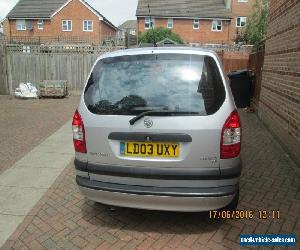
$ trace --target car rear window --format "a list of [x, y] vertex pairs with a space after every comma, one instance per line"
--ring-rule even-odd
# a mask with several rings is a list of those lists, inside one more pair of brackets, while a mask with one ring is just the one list
[[222, 105], [225, 99], [225, 92], [223, 82], [219, 70], [215, 61], [212, 57], [208, 56], [181, 54], [148, 54], [146, 55], [132, 55], [108, 58], [103, 59], [98, 61], [93, 70], [89, 78], [84, 95], [84, 99], [87, 106], [91, 113], [102, 115], [135, 115], [148, 110], [156, 109], [192, 112], [200, 113], [198, 115], [210, 115], [216, 112]]

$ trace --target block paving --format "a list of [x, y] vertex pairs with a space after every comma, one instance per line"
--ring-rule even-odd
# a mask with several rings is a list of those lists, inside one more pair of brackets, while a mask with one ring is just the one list
[[[209, 213], [178, 213], [140, 210], [124, 208], [114, 208], [89, 201], [82, 196], [75, 183], [74, 164], [70, 163], [46, 194], [33, 209], [5, 244], [2, 249], [122, 249], [244, 249], [239, 244], [239, 234], [264, 234], [291, 233], [296, 234], [299, 242], [300, 230], [300, 180], [299, 169], [277, 143], [254, 114], [241, 113], [243, 126], [243, 172], [241, 178], [239, 210], [253, 210], [256, 214], [253, 219], [209, 219]], [[259, 210], [280, 210], [280, 219], [259, 219], [257, 215]], [[285, 249], [281, 247], [272, 249]]]
[[40, 144], [43, 140], [49, 136], [57, 130], [69, 120], [71, 120], [79, 101], [79, 96], [74, 95], [64, 99], [41, 99], [21, 100], [6, 96], [0, 96], [0, 136], [1, 140], [0, 147], [0, 174], [2, 173], [35, 147]]

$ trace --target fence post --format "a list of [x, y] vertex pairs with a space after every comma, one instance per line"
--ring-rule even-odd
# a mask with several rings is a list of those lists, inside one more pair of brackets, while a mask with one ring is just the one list
[[3, 86], [0, 86], [0, 94], [8, 94], [7, 76], [6, 58], [5, 48], [4, 43], [4, 41], [0, 41], [0, 76], [0, 84]]
[[10, 58], [10, 54], [9, 54], [6, 46], [6, 54], [5, 52], [6, 56], [6, 62], [7, 74], [6, 72], [7, 77], [7, 81], [9, 93], [11, 95], [13, 95], [12, 77], [12, 69], [11, 69], [12, 67]]
[[4, 73], [5, 74], [4, 77], [5, 84], [6, 94], [10, 94], [10, 91], [8, 77], [8, 72], [7, 57], [8, 57], [7, 44], [3, 44], [3, 48], [4, 56], [3, 63], [5, 64], [4, 67], [5, 70]]

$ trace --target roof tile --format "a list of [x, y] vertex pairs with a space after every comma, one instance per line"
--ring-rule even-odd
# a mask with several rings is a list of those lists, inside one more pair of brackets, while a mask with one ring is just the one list
[[15, 6], [9, 13], [7, 16], [9, 18], [50, 18], [55, 11], [56, 11], [64, 4], [69, 0], [20, 0]]
[[128, 20], [126, 21], [117, 28], [121, 29], [136, 29], [137, 23], [137, 21], [135, 20]]
[[[136, 15], [139, 16], [144, 16], [165, 17], [177, 17], [200, 18], [230, 18], [231, 14], [230, 10], [226, 8], [224, 0], [163, 0], [139, 0]], [[148, 3], [150, 7], [148, 9]], [[151, 10], [149, 14], [149, 9]]]

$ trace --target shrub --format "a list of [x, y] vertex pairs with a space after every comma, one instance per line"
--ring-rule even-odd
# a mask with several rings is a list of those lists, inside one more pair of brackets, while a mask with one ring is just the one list
[[264, 43], [264, 41], [266, 37], [266, 33], [268, 21], [269, 5], [270, 0], [256, 0], [254, 7], [253, 5], [254, 10], [253, 14], [250, 16], [245, 28], [243, 32], [244, 39], [248, 45], [249, 44], [250, 44], [258, 46]]
[[139, 39], [139, 43], [149, 43], [156, 44], [156, 43], [161, 41], [166, 38], [171, 39], [171, 40], [180, 44], [183, 44], [183, 41], [181, 37], [177, 34], [173, 32], [172, 31], [171, 29], [160, 27], [156, 28], [150, 29], [149, 30], [141, 35], [140, 35]]

